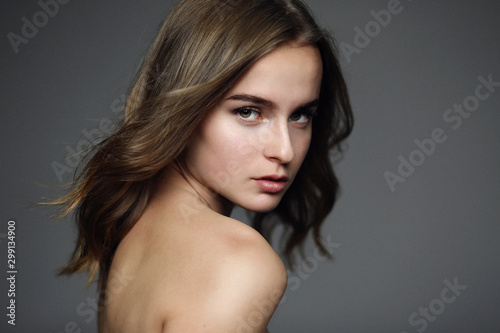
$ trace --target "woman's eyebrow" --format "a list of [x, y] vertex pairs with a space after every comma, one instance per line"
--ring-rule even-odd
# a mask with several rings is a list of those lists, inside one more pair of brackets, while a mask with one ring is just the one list
[[[276, 108], [276, 104], [273, 102], [257, 96], [245, 94], [239, 94], [228, 97], [227, 100], [234, 100], [239, 101], [250, 102], [259, 105], [265, 106], [271, 108]], [[296, 110], [301, 110], [308, 109], [313, 107], [317, 107], [319, 104], [319, 99], [317, 99], [302, 105], [296, 108]]]
[[320, 101], [321, 100], [317, 99], [298, 107], [297, 110], [304, 110], [312, 108], [320, 106], [319, 105]]
[[277, 105], [273, 102], [256, 96], [244, 94], [239, 94], [228, 97], [227, 100], [232, 100], [249, 102], [268, 107], [273, 108], [277, 107], [275, 106]]

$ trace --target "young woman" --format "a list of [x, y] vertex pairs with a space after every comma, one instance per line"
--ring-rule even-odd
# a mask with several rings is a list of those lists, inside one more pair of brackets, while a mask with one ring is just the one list
[[[304, 4], [297, 0], [245, 0], [241, 1], [182, 0], [165, 20], [146, 58], [127, 105], [124, 124], [118, 131], [98, 146], [74, 183], [69, 195], [57, 202], [63, 206], [63, 215], [74, 211], [79, 229], [78, 243], [72, 259], [62, 272], [68, 274], [88, 270], [91, 282], [98, 273], [100, 298], [99, 332], [264, 332], [269, 321], [286, 288], [286, 267], [266, 240], [277, 222], [286, 226], [284, 254], [289, 258], [311, 230], [318, 247], [324, 250], [320, 240], [320, 225], [333, 207], [338, 186], [329, 155], [352, 130], [352, 116], [346, 86], [329, 38], [316, 24]], [[252, 228], [229, 217], [234, 204], [254, 212]]]

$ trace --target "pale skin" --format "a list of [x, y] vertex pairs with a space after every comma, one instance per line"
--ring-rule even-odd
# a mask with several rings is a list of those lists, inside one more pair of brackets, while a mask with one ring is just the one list
[[156, 189], [141, 218], [119, 245], [112, 263], [108, 284], [108, 292], [101, 316], [100, 331], [105, 333], [152, 332], [164, 333], [179, 332], [251, 332], [258, 333], [267, 332], [266, 328], [285, 290], [287, 282], [286, 270], [280, 258], [265, 239], [251, 227], [228, 217], [234, 204], [254, 212], [266, 212], [276, 207], [297, 173], [307, 153], [311, 138], [312, 116], [316, 111], [322, 78], [322, 65], [319, 51], [313, 47], [288, 44], [278, 48], [262, 58], [240, 79], [221, 102], [203, 121], [186, 155], [185, 171], [176, 166], [167, 168], [156, 185]]

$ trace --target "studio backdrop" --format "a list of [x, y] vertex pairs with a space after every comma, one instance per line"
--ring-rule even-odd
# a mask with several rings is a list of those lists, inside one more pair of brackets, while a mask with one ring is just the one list
[[[324, 241], [335, 260], [325, 260], [309, 240], [303, 257], [289, 273], [288, 289], [269, 326], [270, 332], [415, 333], [500, 332], [500, 172], [500, 1], [405, 0], [347, 1], [305, 0], [319, 21], [335, 37], [354, 109], [355, 128], [336, 167], [342, 188], [340, 199], [322, 228]], [[77, 234], [72, 218], [57, 222], [51, 219], [51, 210], [32, 207], [44, 198], [63, 194], [57, 187], [70, 181], [81, 156], [76, 153], [110, 134], [123, 113], [123, 107], [133, 79], [159, 25], [175, 4], [173, 0], [114, 1], [26, 0], [0, 3], [1, 28], [0, 61], [0, 137], [0, 272], [0, 332], [97, 332], [96, 285], [85, 288], [86, 276], [56, 277], [57, 270], [69, 260]], [[235, 210], [235, 217], [246, 219], [243, 211]]]

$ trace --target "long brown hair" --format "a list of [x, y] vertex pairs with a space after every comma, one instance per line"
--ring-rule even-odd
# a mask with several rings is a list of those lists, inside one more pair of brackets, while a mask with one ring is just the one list
[[88, 269], [91, 282], [100, 271], [99, 288], [104, 288], [113, 256], [119, 243], [135, 224], [147, 205], [156, 179], [165, 168], [173, 163], [182, 162], [182, 156], [194, 132], [209, 110], [216, 106], [239, 78], [261, 57], [285, 43], [316, 46], [321, 54], [324, 68], [318, 116], [314, 119], [311, 145], [307, 156], [293, 184], [274, 212], [257, 214], [253, 218], [255, 228], [269, 239], [274, 224], [267, 219], [275, 214], [289, 230], [286, 240], [285, 253], [289, 259], [294, 248], [302, 243], [311, 229], [317, 246], [324, 250], [320, 238], [320, 226], [333, 206], [339, 186], [332, 167], [330, 151], [349, 135], [353, 122], [347, 90], [332, 42], [326, 33], [319, 28], [305, 5], [298, 0], [181, 0], [165, 20], [143, 64], [127, 104], [124, 123], [118, 131], [96, 146], [93, 153], [71, 185], [69, 194], [53, 203], [61, 206], [61, 217], [74, 212], [79, 234], [73, 257], [61, 273], [70, 274]]

